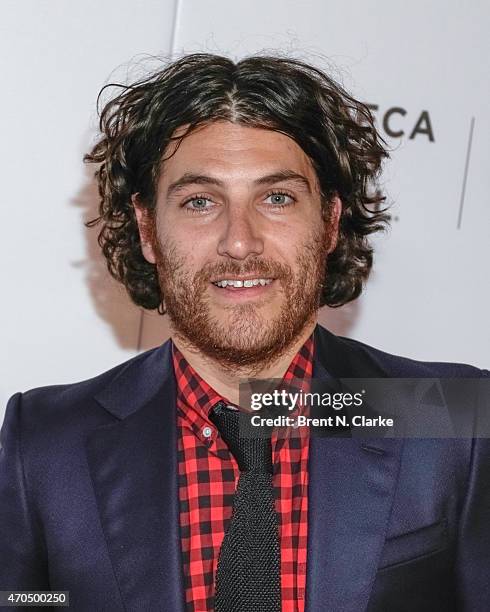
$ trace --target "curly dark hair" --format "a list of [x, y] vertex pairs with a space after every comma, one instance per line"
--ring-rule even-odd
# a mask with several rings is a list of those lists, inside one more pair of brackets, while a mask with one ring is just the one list
[[368, 241], [368, 234], [384, 229], [390, 217], [379, 205], [385, 200], [377, 186], [383, 158], [388, 156], [383, 139], [378, 134], [369, 108], [349, 95], [341, 86], [321, 70], [299, 60], [276, 56], [251, 56], [236, 62], [220, 55], [197, 53], [165, 64], [162, 69], [133, 84], [108, 84], [104, 88], [117, 86], [119, 93], [105, 105], [100, 115], [101, 138], [83, 161], [100, 164], [96, 173], [100, 198], [99, 216], [86, 225], [102, 224], [98, 239], [112, 276], [124, 284], [133, 302], [147, 309], [158, 309], [163, 302], [156, 267], [144, 259], [131, 195], [138, 193], [140, 202], [151, 211], [155, 210], [156, 188], [165, 152], [177, 128], [189, 125], [184, 136], [203, 124], [221, 120], [277, 131], [291, 137], [309, 157], [318, 177], [324, 210], [327, 214], [332, 197], [337, 194], [342, 202], [338, 244], [328, 258], [328, 266], [320, 305], [340, 306], [358, 297], [372, 267], [373, 250]]

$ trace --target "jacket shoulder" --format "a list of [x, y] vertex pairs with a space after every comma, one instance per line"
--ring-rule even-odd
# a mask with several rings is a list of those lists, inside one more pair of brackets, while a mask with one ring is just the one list
[[50, 401], [60, 401], [69, 400], [75, 397], [85, 397], [95, 395], [102, 389], [114, 380], [133, 368], [143, 364], [157, 351], [163, 347], [157, 347], [135, 356], [91, 378], [71, 383], [55, 385], [49, 385], [31, 389], [23, 393], [23, 400], [27, 402], [40, 400], [44, 397], [48, 397]]
[[94, 425], [113, 420], [108, 413], [102, 410], [96, 399], [99, 394], [108, 388], [123, 385], [131, 386], [131, 381], [142, 377], [154, 361], [164, 359], [169, 350], [169, 341], [165, 344], [140, 354], [92, 378], [75, 383], [46, 386], [31, 389], [22, 393], [17, 393], [11, 397], [7, 406], [7, 410], [18, 410], [22, 416], [21, 420], [28, 429], [46, 429], [46, 427], [53, 427], [55, 423], [60, 427], [79, 427], [84, 422]]
[[490, 377], [490, 371], [467, 364], [438, 361], [423, 361], [389, 353], [359, 341], [347, 337], [337, 336], [337, 339], [347, 351], [354, 353], [359, 357], [370, 361], [372, 366], [378, 369], [380, 373], [394, 378], [412, 377], [457, 378], [471, 378]]

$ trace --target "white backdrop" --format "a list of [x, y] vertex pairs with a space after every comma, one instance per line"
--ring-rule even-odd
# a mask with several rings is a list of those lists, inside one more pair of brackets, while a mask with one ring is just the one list
[[106, 274], [95, 243], [95, 230], [85, 230], [82, 223], [96, 214], [97, 199], [94, 183], [81, 161], [96, 134], [95, 100], [99, 88], [113, 77], [125, 78], [128, 61], [142, 61], [142, 55], [210, 51], [238, 58], [256, 51], [277, 49], [325, 67], [325, 58], [336, 66], [333, 72], [355, 96], [375, 106], [380, 129], [393, 151], [383, 178], [395, 219], [390, 233], [376, 241], [377, 253], [373, 274], [364, 295], [354, 303], [335, 310], [324, 309], [320, 319], [331, 329], [394, 353], [427, 360], [460, 361], [488, 367], [490, 359], [488, 248], [490, 233], [489, 85], [490, 63], [489, 45], [490, 5], [482, 0], [469, 4], [454, 0], [365, 2], [349, 0], [314, 1], [244, 0], [116, 1], [71, 3], [61, 0], [4, 0], [0, 9], [0, 40], [3, 84], [0, 105], [3, 137], [0, 144], [4, 228], [1, 254], [3, 285], [0, 420], [5, 402], [13, 392], [42, 385], [71, 382], [92, 376], [162, 341], [167, 335], [166, 321], [157, 315], [141, 313]]

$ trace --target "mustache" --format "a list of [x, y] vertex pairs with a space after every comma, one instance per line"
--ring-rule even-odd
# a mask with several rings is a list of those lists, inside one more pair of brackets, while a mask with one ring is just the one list
[[207, 282], [226, 277], [226, 275], [240, 276], [247, 275], [252, 275], [258, 278], [274, 278], [279, 279], [291, 275], [291, 269], [288, 265], [271, 260], [257, 259], [242, 263], [231, 261], [221, 262], [217, 264], [208, 264], [197, 274], [199, 280]]

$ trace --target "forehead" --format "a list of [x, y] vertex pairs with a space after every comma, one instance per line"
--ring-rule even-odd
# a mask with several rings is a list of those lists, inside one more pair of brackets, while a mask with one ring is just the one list
[[[184, 172], [195, 172], [220, 176], [223, 180], [230, 179], [253, 179], [270, 172], [286, 169], [302, 174], [311, 180], [312, 184], [316, 184], [316, 174], [308, 157], [297, 143], [291, 138], [281, 133], [265, 129], [245, 126], [227, 121], [219, 121], [205, 125], [192, 132], [182, 140], [178, 146], [170, 145], [166, 152], [165, 157], [173, 153], [171, 157], [164, 162], [160, 181], [171, 182], [175, 180]], [[186, 128], [180, 128], [174, 135], [179, 136]]]

